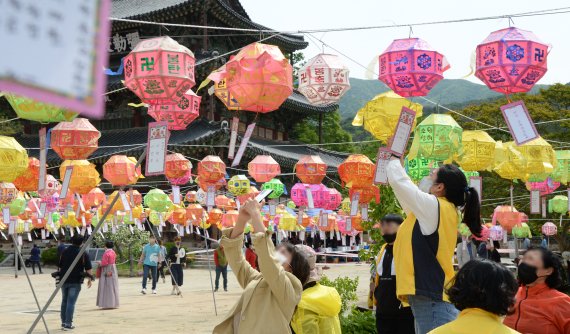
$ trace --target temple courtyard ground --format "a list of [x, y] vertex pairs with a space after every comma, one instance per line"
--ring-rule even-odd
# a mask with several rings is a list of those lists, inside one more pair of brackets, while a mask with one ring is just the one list
[[[121, 334], [136, 333], [211, 333], [213, 328], [225, 315], [239, 298], [242, 290], [238, 285], [233, 273], [228, 272], [229, 292], [215, 292], [218, 316], [215, 315], [211, 289], [209, 271], [205, 269], [185, 269], [184, 276], [183, 296], [171, 296], [170, 279], [167, 275], [166, 283], [158, 282], [158, 295], [141, 295], [141, 278], [120, 278], [120, 308], [113, 310], [101, 310], [96, 307], [97, 280], [89, 290], [84, 283], [75, 310], [75, 333], [117, 333]], [[20, 272], [19, 278], [15, 279], [13, 268], [0, 268], [0, 333], [6, 334], [17, 333], [26, 333], [37, 315], [37, 307], [23, 271]], [[365, 304], [369, 283], [369, 265], [352, 263], [350, 264], [330, 265], [330, 269], [324, 270], [324, 274], [333, 279], [339, 276], [359, 277], [358, 293], [361, 304]], [[55, 288], [55, 283], [50, 274], [54, 270], [46, 267], [44, 274], [30, 276], [41, 306], [43, 306]], [[59, 310], [62, 294], [58, 294], [48, 309], [45, 318], [51, 333], [61, 332]], [[34, 333], [46, 333], [43, 323], [39, 321]]]

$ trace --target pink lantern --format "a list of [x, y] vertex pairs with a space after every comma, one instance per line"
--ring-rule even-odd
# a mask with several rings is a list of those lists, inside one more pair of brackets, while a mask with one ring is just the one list
[[[331, 197], [330, 193], [330, 189], [322, 184], [307, 184], [297, 183], [292, 187], [291, 192], [291, 198], [296, 206], [308, 206], [307, 189], [311, 190], [311, 196], [312, 194], [314, 208], [326, 208], [327, 205], [330, 205], [329, 201]], [[336, 206], [338, 207], [338, 203]]]
[[425, 96], [439, 81], [443, 79], [443, 72], [450, 68], [446, 59], [443, 55], [436, 51], [424, 40], [417, 38], [410, 38], [406, 39], [395, 39], [379, 58], [379, 63], [380, 69], [379, 80], [383, 82], [399, 95], [403, 97], [418, 96]]
[[201, 97], [195, 94], [192, 90], [185, 92], [177, 103], [162, 104], [156, 105], [149, 105], [148, 110], [148, 114], [158, 122], [168, 122], [168, 130], [184, 130], [193, 121], [199, 117], [199, 112], [201, 100]]
[[257, 155], [248, 165], [248, 169], [249, 175], [253, 177], [255, 181], [261, 183], [269, 181], [281, 173], [281, 170], [279, 165], [271, 156], [267, 155]]
[[101, 134], [86, 118], [77, 118], [70, 122], [59, 122], [51, 131], [50, 146], [58, 155], [61, 159], [78, 160], [87, 159], [89, 155], [96, 151], [98, 147], [98, 141]]
[[235, 57], [230, 57], [230, 61], [226, 63], [226, 69], [225, 76], [228, 89], [230, 93], [237, 101], [242, 109], [256, 112], [265, 113], [278, 109], [281, 104], [292, 94], [292, 67], [288, 61], [277, 46], [259, 43], [255, 42], [243, 48]]
[[542, 227], [542, 233], [547, 236], [552, 236], [557, 234], [557, 226], [551, 222], [546, 222]]
[[491, 33], [476, 49], [476, 69], [475, 76], [484, 82], [491, 90], [505, 94], [528, 92], [534, 85], [547, 71], [548, 46], [542, 42], [531, 32], [513, 27], [509, 27]]
[[489, 235], [490, 239], [494, 241], [498, 241], [503, 240], [505, 234], [505, 230], [499, 225], [493, 225], [489, 230]]
[[194, 69], [195, 60], [194, 55], [189, 49], [179, 44], [171, 38], [166, 36], [144, 40], [138, 43], [131, 53], [124, 58], [125, 85], [145, 103], [152, 105], [157, 105], [178, 103], [183, 100], [184, 96], [195, 84]]
[[526, 186], [529, 191], [538, 191], [540, 192], [540, 196], [545, 196], [554, 192], [561, 184], [560, 182], [556, 182], [551, 179], [552, 178], [548, 178], [544, 181], [538, 182], [526, 182]]
[[61, 187], [61, 185], [53, 176], [48, 174], [49, 175], [46, 175], [45, 187], [42, 191], [38, 191], [38, 193], [42, 198], [47, 197], [49, 197], [57, 192], [58, 192]]
[[326, 203], [324, 208], [328, 210], [336, 210], [342, 201], [342, 196], [339, 191], [333, 188], [329, 188], [328, 191], [328, 195]]
[[307, 206], [308, 204], [306, 192], [306, 188], [308, 185], [301, 183], [297, 183], [292, 187], [291, 192], [291, 198], [295, 205], [298, 206]]
[[306, 65], [299, 71], [299, 86], [298, 90], [308, 99], [311, 104], [318, 105], [337, 103], [344, 94], [350, 89], [349, 76], [349, 70], [336, 55], [326, 54], [319, 54], [308, 61]]
[[491, 230], [487, 227], [483, 225], [482, 224], [481, 234], [480, 232], [480, 237], [473, 235], [471, 236], [476, 240], [481, 241], [485, 241], [489, 239]]
[[191, 177], [191, 170], [192, 166], [191, 162], [187, 159], [180, 153], [174, 153], [166, 155], [165, 170], [165, 175], [171, 184], [175, 185], [179, 185], [187, 183]]
[[342, 216], [339, 216], [338, 220], [337, 218], [337, 225], [339, 232], [343, 234], [343, 235], [356, 236], [359, 232], [354, 229], [354, 228], [351, 223], [351, 228], [352, 229], [348, 230], [347, 229], [346, 217]]

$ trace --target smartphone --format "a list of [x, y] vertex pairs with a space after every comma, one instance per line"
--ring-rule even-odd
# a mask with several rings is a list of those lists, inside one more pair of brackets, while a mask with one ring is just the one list
[[266, 190], [262, 190], [255, 198], [255, 200], [259, 203], [260, 203], [268, 196], [273, 192], [273, 189], [264, 189]]

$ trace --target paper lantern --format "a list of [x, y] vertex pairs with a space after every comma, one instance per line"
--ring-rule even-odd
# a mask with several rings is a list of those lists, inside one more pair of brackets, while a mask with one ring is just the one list
[[172, 224], [182, 225], [186, 225], [187, 220], [186, 213], [186, 208], [175, 205], [167, 220]]
[[514, 142], [509, 142], [505, 143], [497, 142], [495, 153], [495, 164], [494, 171], [502, 178], [510, 180], [519, 179], [523, 179], [526, 175], [526, 174], [522, 167], [523, 161], [523, 157]]
[[76, 214], [74, 211], [70, 211], [66, 213], [68, 214], [61, 217], [61, 225], [67, 227], [73, 228], [78, 227], [82, 225], [82, 223], [77, 219]]
[[103, 177], [114, 186], [120, 187], [135, 184], [142, 175], [140, 166], [135, 168], [137, 162], [134, 158], [123, 155], [112, 155], [109, 159], [103, 166]]
[[231, 94], [238, 102], [241, 109], [255, 112], [266, 113], [277, 109], [293, 92], [292, 77], [292, 66], [277, 46], [259, 43], [255, 42], [245, 47], [235, 57], [230, 57], [230, 61], [225, 64], [226, 69], [225, 74], [228, 89]]
[[201, 97], [195, 94], [192, 90], [189, 90], [183, 94], [176, 103], [170, 103], [168, 104], [164, 103], [156, 105], [151, 104], [148, 108], [148, 115], [150, 116], [158, 122], [168, 122], [167, 126], [169, 130], [185, 130], [189, 124], [199, 117], [200, 111]]
[[393, 136], [400, 117], [402, 107], [406, 107], [415, 111], [416, 115], [412, 126], [412, 130], [415, 128], [417, 119], [421, 118], [423, 108], [421, 104], [412, 102], [397, 94], [392, 91], [389, 91], [376, 96], [365, 104], [356, 114], [352, 122], [352, 126], [362, 126], [377, 139], [385, 143]]
[[58, 209], [59, 201], [59, 195], [56, 191], [54, 194], [41, 197], [40, 204], [41, 207], [41, 204], [45, 203], [47, 212], [52, 212]]
[[399, 95], [406, 97], [413, 96], [425, 96], [443, 77], [443, 72], [450, 68], [446, 59], [443, 55], [436, 51], [426, 42], [419, 38], [409, 38], [405, 39], [395, 39], [379, 57], [379, 80], [383, 82]]
[[195, 61], [194, 55], [189, 49], [170, 38], [165, 36], [140, 41], [132, 51], [123, 59], [125, 78], [125, 85], [145, 103], [152, 105], [157, 105], [177, 103], [183, 99], [185, 93], [195, 85], [194, 69]]
[[[82, 196], [82, 200], [86, 209], [92, 208], [93, 207], [97, 207], [105, 203], [106, 201], [106, 197], [104, 193], [100, 188], [96, 187], [92, 189], [88, 192], [88, 193]], [[120, 203], [120, 199], [116, 201]]]
[[30, 220], [34, 229], [42, 229], [46, 227], [47, 223], [47, 219], [40, 219], [36, 217], [32, 217]]
[[539, 138], [516, 147], [522, 157], [520, 168], [526, 174], [524, 180], [535, 181], [541, 181], [546, 179], [554, 171], [557, 166], [557, 162], [556, 155], [551, 145], [547, 141], [540, 137]]
[[226, 228], [235, 226], [236, 223], [238, 218], [239, 212], [236, 210], [229, 210], [228, 212], [224, 213], [221, 219], [221, 221], [222, 227], [226, 227]]
[[326, 104], [337, 103], [344, 94], [350, 89], [349, 76], [349, 69], [343, 63], [338, 56], [330, 54], [321, 53], [307, 61], [305, 65], [298, 73], [298, 91], [305, 96], [312, 105], [322, 105]]
[[174, 153], [166, 155], [165, 170], [165, 175], [171, 184], [176, 185], [186, 184], [191, 176], [192, 163], [188, 160], [182, 154], [178, 153]]
[[550, 213], [567, 214], [568, 212], [568, 201], [569, 201], [567, 196], [559, 195], [557, 195], [548, 201], [548, 212]]
[[365, 187], [371, 185], [373, 182], [375, 170], [375, 165], [369, 158], [364, 155], [358, 154], [352, 154], [345, 161], [338, 166], [338, 170], [339, 176], [343, 183], [348, 187]]
[[212, 208], [208, 214], [207, 223], [212, 225], [216, 225], [220, 223], [223, 216], [223, 212], [219, 209], [215, 208], [213, 210]]
[[218, 190], [225, 186], [227, 182], [226, 182], [225, 178], [223, 178], [213, 182], [209, 182], [205, 181], [200, 177], [197, 177], [195, 181], [200, 188], [202, 190], [206, 192], [211, 188], [212, 188], [217, 191]]
[[215, 206], [223, 210], [229, 210], [233, 209], [237, 206], [236, 205], [235, 201], [231, 199], [224, 195], [217, 195], [215, 198]]
[[38, 191], [38, 194], [43, 198], [50, 197], [60, 190], [61, 186], [61, 185], [52, 175], [48, 174], [46, 175], [45, 188], [45, 189], [41, 191]]
[[536, 82], [546, 73], [547, 69], [548, 46], [542, 42], [531, 32], [513, 27], [509, 27], [491, 33], [476, 49], [476, 69], [475, 76], [485, 83], [490, 89], [499, 93], [508, 94], [526, 92], [530, 91]]
[[557, 234], [557, 226], [551, 222], [546, 222], [542, 227], [541, 229], [543, 234], [547, 236], [553, 236]]
[[316, 185], [312, 184], [307, 184], [297, 183], [292, 187], [291, 192], [291, 198], [295, 205], [300, 206], [308, 206], [307, 189], [311, 190], [311, 196], [312, 194], [314, 208], [325, 208], [328, 202], [329, 196], [329, 189], [325, 186], [321, 184]]
[[514, 226], [512, 229], [512, 235], [518, 238], [532, 238], [532, 234], [531, 233], [530, 228], [527, 223], [522, 222], [519, 226]]
[[474, 235], [472, 235], [473, 239], [480, 241], [485, 241], [489, 239], [490, 237], [490, 232], [491, 232], [490, 228], [484, 225], [482, 225], [482, 228], [480, 233], [480, 237], [478, 237]]
[[489, 235], [490, 239], [494, 241], [498, 241], [503, 240], [504, 236], [506, 232], [505, 231], [501, 226], [497, 225], [493, 225], [490, 229], [490, 231]]
[[13, 183], [5, 182], [0, 182], [0, 204], [5, 204], [9, 203], [18, 196], [18, 190]]
[[95, 167], [95, 165], [86, 160], [65, 160], [60, 166], [60, 177], [62, 181], [67, 167], [72, 166], [73, 168], [69, 185], [69, 191], [80, 194], [86, 194], [97, 186], [101, 181], [98, 173]]
[[2, 136], [0, 134], [0, 182], [12, 182], [28, 168], [28, 155], [25, 149], [12, 137]]
[[[119, 191], [116, 190], [111, 193], [108, 198], [108, 201], [103, 202], [99, 207], [101, 209], [100, 215], [107, 210], [110, 205], [115, 197], [119, 195]], [[119, 197], [111, 209], [111, 213], [123, 212], [126, 211], [124, 205], [123, 207], [123, 202], [120, 197]], [[132, 201], [130, 201], [129, 196], [127, 191], [125, 194], [126, 195], [130, 205], [132, 206]]]
[[306, 193], [306, 188], [308, 185], [300, 183], [297, 183], [292, 187], [291, 192], [291, 198], [295, 205], [298, 206], [307, 206], [308, 204]]
[[100, 133], [86, 118], [77, 118], [70, 122], [62, 122], [56, 125], [51, 131], [51, 138], [50, 143], [51, 147], [58, 155], [62, 159], [76, 160], [87, 159], [98, 147], [98, 141], [100, 137]]
[[236, 196], [246, 194], [250, 189], [250, 182], [248, 178], [244, 175], [233, 175], [229, 180], [227, 184], [228, 190], [232, 195]]
[[[21, 214], [25, 211], [27, 203], [26, 199], [24, 197], [20, 196], [17, 195], [16, 197], [9, 201], [8, 200], [10, 215], [13, 216], [17, 216]], [[1, 193], [0, 197], [4, 198], [4, 193], [2, 187], [2, 183], [0, 183], [0, 191], [2, 194]]]
[[151, 210], [149, 216], [148, 215], [149, 219], [148, 220], [155, 226], [157, 226], [162, 225], [160, 224], [164, 222], [163, 216], [162, 218], [162, 213], [154, 211]]
[[418, 124], [414, 133], [414, 138], [410, 150], [409, 157], [413, 159], [417, 156], [442, 161], [450, 159], [460, 151], [462, 140], [462, 134], [463, 130], [451, 115], [444, 114], [431, 114], [419, 124]]
[[568, 184], [570, 180], [570, 150], [556, 150], [555, 153], [557, 161], [557, 166], [551, 175], [552, 179], [563, 184]]
[[340, 205], [342, 200], [342, 196], [340, 192], [337, 190], [333, 188], [328, 188], [328, 193], [327, 198], [324, 209], [329, 210], [336, 210], [339, 206]]
[[[130, 190], [126, 192], [127, 196], [127, 197], [131, 203], [132, 202], [135, 206], [141, 205], [143, 202], [143, 198], [139, 191], [137, 190], [130, 189]], [[131, 198], [132, 196], [132, 200]]]
[[438, 167], [438, 163], [436, 160], [419, 157], [412, 159], [406, 156], [405, 163], [405, 168], [407, 173], [413, 181], [417, 182], [421, 181], [424, 177], [429, 176], [432, 170]]
[[510, 206], [505, 205], [499, 206], [495, 208], [493, 215], [493, 223], [498, 222], [501, 226], [501, 227], [507, 231], [511, 231], [512, 228], [521, 224], [522, 220], [521, 214], [514, 208]]
[[491, 138], [487, 132], [479, 130], [472, 130], [470, 131], [463, 131], [462, 136], [462, 140], [463, 150], [456, 160], [463, 170], [468, 171], [480, 171], [492, 169], [495, 158], [495, 148], [496, 144], [495, 140]]
[[357, 192], [359, 195], [359, 203], [363, 204], [367, 204], [374, 200], [375, 204], [380, 202], [380, 192], [378, 187], [374, 185], [363, 187], [352, 187], [349, 191], [349, 198], [355, 198], [353, 197]]
[[33, 191], [37, 191], [38, 187], [40, 166], [40, 163], [38, 159], [31, 157], [28, 160], [28, 165], [27, 169], [23, 172], [15, 179], [13, 183], [19, 190], [24, 192]]
[[186, 218], [195, 226], [199, 226], [203, 219], [205, 211], [201, 205], [194, 203], [193, 204], [189, 204], [186, 208]]
[[327, 169], [327, 165], [323, 161], [318, 155], [305, 155], [297, 162], [295, 166], [295, 170], [296, 176], [300, 179], [302, 183], [311, 184], [318, 184], [322, 182], [326, 175]]
[[226, 165], [218, 156], [210, 155], [202, 159], [198, 164], [198, 175], [201, 181], [206, 182], [213, 183], [217, 182], [225, 177], [226, 169]]
[[[220, 77], [219, 81], [214, 84], [214, 95], [216, 95], [221, 102], [225, 105], [228, 110], [241, 110], [239, 103], [228, 90], [225, 76], [221, 78]], [[225, 73], [225, 64], [220, 70], [220, 71]]]
[[[184, 198], [182, 194], [179, 194], [178, 199], [178, 203], [183, 203]], [[173, 193], [169, 193], [168, 196], [170, 200], [174, 203], [175, 202], [174, 198], [174, 194]]]
[[253, 160], [249, 162], [248, 167], [248, 171], [250, 176], [257, 182], [261, 183], [269, 181], [282, 172], [279, 165], [271, 156], [267, 155], [257, 155]]
[[278, 225], [280, 230], [287, 231], [298, 231], [303, 229], [298, 225], [297, 217], [286, 211], [284, 211], [280, 213], [279, 212], [277, 217], [275, 217], [275, 220]]
[[545, 181], [537, 182], [526, 182], [526, 186], [527, 190], [532, 191], [538, 191], [540, 192], [540, 196], [545, 196], [552, 193], [560, 186], [560, 182], [554, 182], [551, 178], [547, 178]]
[[165, 194], [162, 190], [158, 189], [151, 189], [144, 197], [144, 205], [153, 210], [159, 212], [167, 212], [173, 205], [167, 194]]
[[351, 206], [351, 202], [350, 198], [347, 197], [343, 199], [341, 203], [341, 210], [345, 212], [350, 212]]
[[55, 105], [41, 102], [26, 97], [10, 94], [5, 94], [4, 96], [15, 111], [18, 117], [22, 119], [44, 123], [61, 122], [70, 121], [77, 117], [78, 113], [72, 112]]
[[185, 201], [190, 203], [194, 203], [197, 202], [197, 192], [195, 191], [188, 191], [185, 196]]
[[271, 179], [270, 181], [266, 182], [262, 185], [261, 190], [271, 189], [274, 191], [267, 197], [270, 199], [276, 199], [283, 195], [285, 188], [284, 184], [278, 179]]
[[318, 215], [318, 216], [316, 224], [318, 228], [320, 231], [327, 232], [334, 231], [336, 224], [337, 218], [336, 220], [336, 215], [330, 214], [326, 214], [327, 220], [325, 221], [322, 219], [324, 215]]
[[238, 195], [237, 197], [240, 203], [244, 203], [249, 199], [253, 199], [258, 195], [260, 191], [255, 187], [254, 186], [250, 186], [248, 193], [242, 195]]

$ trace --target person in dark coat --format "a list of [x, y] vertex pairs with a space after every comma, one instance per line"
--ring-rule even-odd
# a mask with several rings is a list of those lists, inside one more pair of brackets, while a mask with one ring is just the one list
[[35, 266], [37, 265], [39, 270], [39, 274], [43, 274], [40, 263], [41, 257], [40, 258], [41, 252], [41, 251], [39, 247], [35, 244], [34, 244], [32, 249], [31, 250], [30, 262], [33, 272], [33, 274], [36, 274], [35, 270]]

